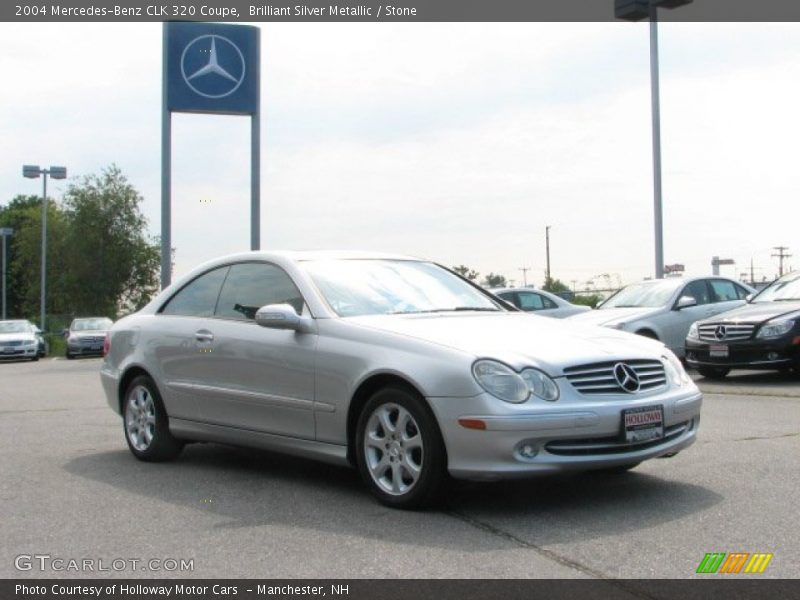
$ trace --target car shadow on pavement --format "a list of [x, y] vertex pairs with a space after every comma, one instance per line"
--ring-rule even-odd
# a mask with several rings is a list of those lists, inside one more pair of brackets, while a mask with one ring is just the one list
[[[322, 534], [329, 533], [424, 546], [454, 548], [463, 551], [486, 551], [486, 545], [473, 549], [476, 530], [507, 523], [516, 531], [530, 531], [537, 544], [568, 542], [625, 533], [679, 520], [720, 503], [723, 497], [701, 485], [666, 479], [636, 471], [622, 475], [579, 474], [494, 483], [454, 482], [441, 506], [427, 511], [401, 511], [384, 507], [371, 497], [355, 470], [268, 452], [210, 444], [188, 445], [179, 459], [169, 463], [145, 463], [135, 460], [127, 450], [85, 454], [66, 462], [65, 469], [71, 474], [108, 485], [129, 494], [184, 507], [190, 520], [195, 510], [210, 512], [217, 520], [212, 529], [233, 529], [273, 525], [310, 529]], [[495, 548], [508, 548], [509, 538], [498, 534], [491, 543]]]

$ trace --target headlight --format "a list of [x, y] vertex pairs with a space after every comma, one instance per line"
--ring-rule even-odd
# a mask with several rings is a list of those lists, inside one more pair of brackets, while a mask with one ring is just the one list
[[770, 338], [779, 337], [789, 332], [795, 326], [795, 321], [791, 320], [777, 320], [775, 321], [771, 321], [762, 326], [756, 337], [759, 338]]
[[526, 401], [530, 395], [528, 385], [524, 379], [509, 367], [499, 362], [490, 360], [480, 360], [475, 362], [472, 369], [474, 377], [484, 390], [502, 400], [512, 403], [521, 403]]
[[26, 340], [24, 343], [25, 346], [30, 346], [37, 345], [37, 341], [35, 340]]
[[530, 393], [537, 397], [547, 401], [556, 401], [559, 397], [559, 390], [554, 380], [544, 373], [538, 370], [529, 368], [524, 370], [521, 374], [521, 376], [527, 384]]
[[698, 328], [697, 323], [692, 323], [689, 330], [687, 335], [687, 339], [695, 340], [699, 340]]
[[625, 330], [626, 323], [624, 322], [617, 322], [619, 323], [614, 323], [610, 325], [608, 325], [608, 327], [619, 330]]
[[663, 356], [664, 360], [665, 370], [668, 378], [672, 383], [674, 385], [678, 387], [689, 384], [691, 380], [680, 361], [672, 351], [665, 349]]

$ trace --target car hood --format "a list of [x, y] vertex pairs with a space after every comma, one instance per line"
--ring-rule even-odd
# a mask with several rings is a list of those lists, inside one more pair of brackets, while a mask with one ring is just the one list
[[800, 311], [800, 301], [780, 301], [778, 302], [769, 302], [748, 304], [705, 320], [702, 322], [760, 322], [765, 321]]
[[29, 340], [36, 340], [35, 334], [28, 332], [20, 332], [18, 333], [0, 333], [0, 342], [8, 341]]
[[656, 314], [663, 309], [659, 307], [632, 307], [622, 308], [597, 309], [590, 312], [584, 312], [568, 317], [572, 321], [595, 325], [612, 326], [618, 323], [633, 321], [645, 318]]
[[566, 367], [608, 360], [626, 360], [636, 358], [660, 358], [665, 348], [660, 342], [622, 332], [521, 313], [488, 314], [484, 313], [445, 313], [447, 314], [369, 316], [348, 318], [348, 322], [361, 326], [423, 340], [470, 354], [477, 358], [492, 358], [505, 362], [518, 369], [527, 366], [539, 367], [555, 377]]

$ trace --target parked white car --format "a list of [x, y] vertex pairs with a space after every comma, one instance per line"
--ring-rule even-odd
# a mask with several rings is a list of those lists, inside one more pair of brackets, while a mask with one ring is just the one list
[[599, 325], [638, 334], [661, 341], [677, 355], [682, 358], [685, 353], [684, 341], [691, 325], [695, 322], [738, 307], [745, 304], [747, 296], [755, 292], [750, 286], [722, 277], [701, 277], [697, 278], [672, 278], [639, 282], [621, 289], [603, 303], [594, 311], [574, 316], [569, 318], [585, 323]]
[[489, 290], [497, 296], [524, 312], [530, 312], [538, 315], [559, 318], [563, 318], [592, 310], [587, 306], [575, 305], [556, 295], [542, 290], [530, 288], [498, 288]]

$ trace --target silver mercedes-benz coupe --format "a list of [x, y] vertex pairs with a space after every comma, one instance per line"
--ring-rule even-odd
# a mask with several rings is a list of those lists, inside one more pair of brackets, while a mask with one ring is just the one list
[[101, 378], [110, 407], [122, 416], [125, 437], [133, 455], [145, 461], [173, 459], [188, 441], [211, 441], [276, 450], [356, 467], [378, 500], [395, 507], [418, 507], [436, 501], [448, 477], [482, 480], [589, 469], [624, 471], [647, 459], [673, 455], [695, 442], [703, 397], [676, 358], [662, 343], [619, 331], [533, 316], [500, 304], [492, 295], [447, 269], [429, 261], [390, 255], [307, 252], [250, 252], [209, 261], [164, 290], [141, 311], [117, 321], [108, 334]]

